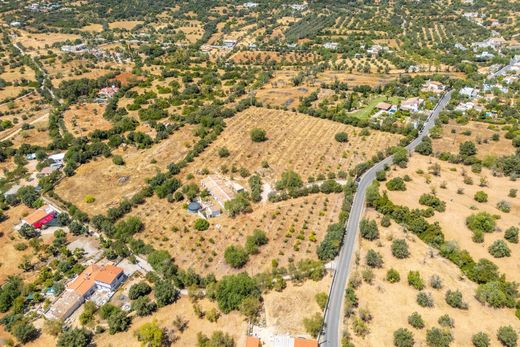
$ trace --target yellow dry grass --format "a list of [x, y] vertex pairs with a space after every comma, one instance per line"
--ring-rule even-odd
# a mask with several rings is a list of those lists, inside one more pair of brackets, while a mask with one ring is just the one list
[[105, 106], [103, 104], [91, 103], [84, 104], [79, 104], [71, 106], [71, 108], [64, 112], [64, 119], [66, 128], [76, 136], [83, 136], [97, 129], [103, 130], [107, 130], [111, 128], [111, 123], [107, 120], [103, 118], [103, 114]]
[[[342, 194], [323, 195], [318, 194], [277, 203], [254, 204], [252, 213], [231, 218], [225, 215], [210, 219], [210, 228], [204, 232], [195, 231], [193, 225], [198, 216], [188, 213], [181, 203], [168, 203], [165, 199], [161, 200], [156, 197], [148, 199], [146, 203], [133, 210], [131, 214], [139, 216], [146, 228], [137, 237], [149, 242], [158, 249], [167, 249], [175, 259], [177, 264], [183, 268], [193, 268], [196, 272], [207, 274], [212, 272], [218, 276], [245, 271], [253, 274], [270, 270], [272, 259], [277, 259], [280, 266], [287, 266], [291, 260], [295, 262], [307, 258], [317, 259], [316, 250], [317, 243], [323, 239], [328, 225], [337, 221], [343, 199]], [[260, 249], [260, 253], [251, 256], [246, 266], [239, 270], [231, 268], [224, 260], [224, 249], [230, 245], [244, 245], [246, 238], [256, 229], [264, 230], [270, 242]], [[310, 240], [311, 233], [315, 233], [316, 242]]]
[[118, 29], [131, 30], [136, 27], [136, 26], [145, 23], [142, 21], [117, 21], [109, 23], [109, 28], [112, 29]]
[[[74, 203], [81, 209], [91, 215], [106, 212], [107, 208], [117, 205], [123, 197], [130, 197], [142, 188], [145, 184], [145, 179], [154, 176], [157, 172], [165, 169], [169, 163], [176, 162], [183, 158], [195, 140], [190, 127], [184, 127], [173, 134], [167, 139], [147, 149], [138, 150], [134, 147], [123, 148], [116, 150], [113, 154], [122, 156], [126, 164], [122, 166], [114, 165], [111, 158], [101, 158], [80, 166], [75, 175], [64, 179], [56, 188], [56, 192], [65, 199]], [[93, 203], [87, 204], [84, 200], [86, 195], [91, 195], [97, 200]]]
[[[328, 172], [348, 171], [356, 165], [369, 159], [379, 151], [398, 143], [402, 136], [371, 130], [368, 137], [359, 136], [360, 129], [335, 122], [292, 112], [262, 108], [252, 107], [228, 120], [226, 129], [213, 144], [189, 167], [189, 171], [194, 173], [204, 168], [214, 172], [220, 169], [223, 164], [230, 168], [234, 165], [238, 168], [243, 167], [251, 172], [260, 171], [267, 177], [277, 180], [285, 170], [292, 169], [305, 178]], [[250, 131], [254, 128], [260, 128], [266, 131], [268, 140], [259, 144], [250, 140]], [[335, 133], [345, 131], [349, 137], [349, 143], [339, 143], [334, 139]], [[220, 158], [217, 151], [222, 147], [227, 147], [230, 152], [230, 156], [226, 158]], [[266, 170], [261, 168], [262, 161], [268, 162], [270, 168]]]

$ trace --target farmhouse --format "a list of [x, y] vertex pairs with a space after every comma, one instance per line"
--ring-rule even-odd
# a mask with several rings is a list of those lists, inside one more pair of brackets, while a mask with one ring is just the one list
[[85, 44], [80, 44], [76, 45], [65, 45], [61, 47], [61, 49], [63, 52], [72, 53], [81, 53], [85, 52], [87, 48]]
[[108, 98], [112, 98], [119, 90], [119, 89], [117, 86], [113, 85], [112, 86], [103, 88], [98, 92], [98, 95], [102, 97]]
[[392, 108], [392, 104], [385, 102], [379, 102], [376, 106], [377, 109], [384, 111], [388, 111]]
[[231, 39], [226, 39], [222, 41], [224, 42], [223, 43], [222, 48], [231, 49], [232, 49], [236, 46], [237, 42], [237, 40]]
[[419, 111], [420, 108], [424, 102], [424, 100], [418, 97], [414, 97], [406, 100], [401, 103], [401, 109], [410, 111], [415, 113]]
[[105, 289], [113, 291], [126, 279], [122, 268], [112, 265], [99, 265], [93, 264], [86, 268], [81, 274], [68, 284], [67, 288], [71, 289], [84, 298], [85, 298], [93, 294], [96, 289]]
[[244, 7], [249, 8], [256, 8], [258, 5], [258, 3], [252, 2], [247, 2], [243, 4]]
[[38, 229], [52, 221], [56, 217], [57, 212], [52, 206], [48, 205], [44, 205], [44, 206], [36, 210], [32, 213], [22, 219], [22, 224], [27, 224], [32, 226]]
[[209, 175], [201, 181], [201, 185], [206, 189], [207, 189], [214, 199], [223, 207], [226, 202], [234, 198], [237, 193], [243, 191], [243, 187], [236, 183], [218, 176], [213, 175]]
[[288, 6], [294, 10], [298, 11], [302, 11], [306, 9], [308, 5], [306, 4], [308, 3], [304, 3], [300, 4], [292, 4]]
[[112, 265], [96, 265], [94, 264], [85, 269], [81, 274], [68, 284], [67, 288], [56, 302], [53, 303], [50, 308], [44, 315], [49, 319], [54, 319], [65, 320], [84, 303], [84, 301], [98, 289], [103, 289], [113, 291], [125, 280], [125, 275], [122, 268]]
[[445, 87], [442, 83], [435, 81], [428, 80], [423, 86], [421, 90], [427, 92], [440, 93], [444, 92], [445, 88]]
[[323, 46], [324, 48], [332, 50], [336, 50], [338, 46], [338, 43], [334, 42], [326, 42]]
[[48, 159], [52, 160], [54, 164], [63, 164], [65, 155], [65, 153], [57, 153], [59, 154], [54, 154], [49, 156]]
[[474, 88], [468, 87], [463, 87], [459, 92], [460, 95], [472, 98], [476, 97], [478, 94], [478, 90]]

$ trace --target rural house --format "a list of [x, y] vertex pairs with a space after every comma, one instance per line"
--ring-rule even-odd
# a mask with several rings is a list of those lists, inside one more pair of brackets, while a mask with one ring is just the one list
[[245, 189], [238, 184], [229, 180], [223, 178], [215, 175], [209, 175], [201, 181], [201, 186], [207, 189], [214, 199], [223, 207], [225, 203], [235, 197], [236, 193], [241, 192]]
[[22, 224], [27, 224], [32, 226], [37, 229], [42, 227], [52, 221], [56, 217], [57, 212], [52, 206], [48, 205], [44, 205], [44, 206], [36, 210], [32, 213], [22, 219]]
[[444, 92], [446, 88], [445, 87], [442, 83], [435, 81], [427, 80], [429, 81], [426, 81], [422, 88], [422, 91], [436, 93], [436, 94]]
[[423, 104], [424, 100], [418, 97], [414, 97], [406, 100], [401, 103], [401, 109], [409, 111], [413, 113], [414, 113], [418, 112], [420, 108]]

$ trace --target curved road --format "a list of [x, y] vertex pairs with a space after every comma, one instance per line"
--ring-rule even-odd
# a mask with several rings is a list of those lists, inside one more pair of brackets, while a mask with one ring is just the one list
[[[319, 339], [320, 346], [333, 347], [339, 347], [341, 339], [340, 333], [343, 320], [343, 300], [350, 268], [354, 253], [354, 248], [357, 236], [358, 227], [365, 205], [365, 197], [367, 188], [375, 178], [377, 172], [384, 169], [385, 165], [389, 165], [393, 162], [391, 155], [375, 165], [361, 176], [353, 202], [348, 220], [345, 229], [344, 243], [336, 262], [336, 270], [331, 288], [324, 319], [324, 330]], [[435, 124], [436, 119], [448, 103], [451, 98], [452, 91], [448, 91], [441, 99], [425, 123], [417, 138], [415, 139], [405, 148], [411, 153]]]

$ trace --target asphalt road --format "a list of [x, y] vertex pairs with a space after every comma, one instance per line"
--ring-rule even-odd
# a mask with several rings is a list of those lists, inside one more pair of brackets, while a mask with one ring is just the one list
[[[348, 220], [345, 229], [344, 242], [338, 258], [337, 257], [336, 271], [332, 285], [324, 321], [324, 331], [319, 340], [320, 346], [335, 347], [339, 347], [341, 339], [340, 330], [343, 320], [343, 312], [342, 305], [351, 263], [354, 256], [354, 251], [359, 223], [365, 207], [365, 197], [367, 188], [375, 178], [377, 172], [384, 169], [385, 165], [390, 165], [392, 161], [391, 155], [378, 163], [361, 176], [353, 202]], [[451, 98], [452, 91], [448, 91], [441, 99], [425, 123], [419, 135], [406, 148], [411, 153], [415, 148], [429, 132], [431, 128], [435, 125], [435, 121], [441, 112], [448, 103]]]

